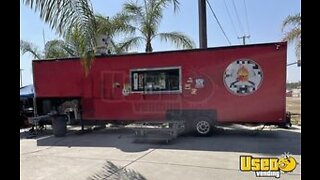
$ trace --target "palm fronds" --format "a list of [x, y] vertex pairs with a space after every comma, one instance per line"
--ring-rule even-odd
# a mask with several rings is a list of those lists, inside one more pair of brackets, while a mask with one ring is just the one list
[[290, 15], [286, 17], [282, 24], [282, 31], [284, 32], [286, 28], [290, 27], [289, 31], [288, 31], [284, 33], [284, 37], [282, 39], [283, 41], [287, 41], [290, 43], [295, 43], [296, 56], [299, 60], [300, 59], [301, 49], [301, 15], [302, 14], [298, 13], [294, 15]]
[[195, 44], [189, 37], [182, 33], [178, 32], [172, 32], [168, 33], [160, 33], [156, 35], [159, 36], [161, 40], [168, 41], [169, 41], [175, 44], [177, 48], [178, 47], [183, 47], [185, 49], [190, 49], [195, 47]]
[[145, 52], [153, 52], [152, 44], [152, 40], [159, 35], [161, 40], [170, 41], [174, 43], [177, 47], [188, 48], [193, 48], [195, 43], [187, 36], [181, 33], [176, 32], [168, 33], [158, 33], [159, 26], [163, 17], [163, 13], [164, 9], [168, 7], [171, 4], [173, 4], [175, 13], [179, 8], [179, 0], [144, 0], [142, 4], [137, 1], [133, 2], [133, 1], [128, 2], [123, 5], [123, 13], [129, 17], [132, 17], [128, 20], [131, 24], [140, 34], [136, 39], [132, 38], [128, 40], [129, 41], [123, 44], [126, 48], [139, 45], [143, 41], [145, 41]]
[[[80, 29], [78, 36], [81, 36], [82, 41], [79, 41], [83, 44], [79, 44], [79, 49], [78, 49], [80, 57], [89, 62], [92, 62], [92, 59], [87, 59], [88, 57], [92, 58], [95, 56], [88, 56], [88, 54], [94, 50], [96, 45], [95, 37], [96, 35], [96, 26], [95, 18], [93, 12], [92, 6], [89, 0], [23, 0], [23, 3], [28, 6], [35, 11], [40, 13], [40, 18], [45, 22], [60, 35], [66, 37], [73, 32], [75, 27]], [[89, 68], [89, 63], [85, 63], [86, 66], [84, 68], [86, 72]]]
[[53, 41], [48, 41], [45, 45], [44, 54], [45, 58], [59, 58], [68, 57], [69, 55], [68, 51], [65, 50], [66, 46], [64, 41], [60, 40], [51, 40]]
[[38, 49], [38, 47], [37, 47], [33, 44], [31, 42], [23, 41], [25, 40], [20, 40], [20, 50], [22, 54], [22, 55], [28, 52], [29, 54], [30, 52], [33, 56], [33, 58], [37, 59], [41, 59], [43, 58], [40, 51]]

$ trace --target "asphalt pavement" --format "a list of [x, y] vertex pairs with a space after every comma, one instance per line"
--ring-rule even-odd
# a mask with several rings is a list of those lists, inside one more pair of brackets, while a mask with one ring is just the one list
[[282, 173], [280, 179], [301, 179], [301, 128], [297, 126], [290, 129], [268, 128], [261, 131], [256, 131], [248, 129], [234, 128], [219, 129], [213, 136], [207, 137], [199, 137], [188, 135], [181, 136], [169, 143], [157, 141], [136, 142], [133, 130], [120, 128], [102, 129], [85, 133], [80, 133], [79, 128], [70, 129], [65, 137], [54, 137], [50, 128], [41, 132], [35, 136], [31, 136], [26, 129], [20, 132], [20, 180], [71, 180], [75, 179], [79, 180], [92, 179], [129, 179], [142, 180], [146, 179], [151, 180], [183, 180], [244, 179], [271, 179], [269, 178], [256, 178], [255, 172], [240, 172], [239, 167], [240, 156], [247, 155], [255, 157], [280, 157], [283, 153], [288, 153], [296, 159], [297, 165], [293, 172], [286, 173]]

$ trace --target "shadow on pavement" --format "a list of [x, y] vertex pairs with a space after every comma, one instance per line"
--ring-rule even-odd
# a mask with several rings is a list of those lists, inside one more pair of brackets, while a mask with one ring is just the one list
[[146, 178], [138, 172], [131, 169], [127, 169], [124, 167], [118, 166], [109, 161], [106, 161], [106, 162], [103, 166], [99, 172], [97, 172], [88, 178], [86, 179], [93, 180], [100, 180], [104, 179], [113, 180], [125, 179], [142, 180], [146, 180]]
[[[113, 147], [121, 150], [125, 152], [137, 152], [155, 148], [166, 149], [184, 150], [207, 151], [235, 152], [252, 153], [259, 153], [269, 155], [279, 155], [285, 152], [295, 155], [301, 155], [301, 133], [292, 130], [278, 129], [258, 131], [242, 129], [218, 129], [215, 134], [209, 137], [198, 137], [190, 135], [186, 135], [180, 136], [169, 144], [165, 144], [162, 142], [134, 143], [135, 138], [133, 130], [124, 128], [122, 129], [104, 129], [82, 134], [76, 131], [69, 133], [65, 137], [59, 138], [51, 136], [45, 138], [37, 139], [37, 146], [56, 146], [79, 147]], [[159, 143], [161, 144], [159, 148]]]
[[38, 131], [32, 130], [30, 129], [32, 128], [26, 128], [22, 130], [20, 130], [20, 140], [23, 139], [35, 139], [47, 136], [51, 136], [52, 134], [52, 130], [50, 129], [36, 130]]

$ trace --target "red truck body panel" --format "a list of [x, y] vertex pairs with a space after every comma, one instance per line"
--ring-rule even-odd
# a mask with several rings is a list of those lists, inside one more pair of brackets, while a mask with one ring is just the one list
[[[283, 42], [203, 49], [124, 55], [115, 55], [96, 57], [90, 72], [86, 78], [79, 58], [54, 60], [47, 60], [33, 61], [34, 85], [37, 98], [53, 98], [76, 97], [81, 99], [82, 113], [83, 119], [92, 120], [130, 120], [134, 121], [147, 120], [164, 120], [168, 109], [181, 109], [185, 110], [192, 109], [212, 109], [217, 111], [217, 121], [222, 122], [245, 123], [277, 123], [284, 122], [286, 118], [285, 106], [286, 86], [286, 60], [287, 44]], [[131, 91], [133, 80], [131, 70], [140, 69], [169, 68], [177, 66], [180, 70], [180, 91], [157, 93], [135, 92]], [[125, 94], [124, 90], [128, 90], [128, 85], [130, 92]]]

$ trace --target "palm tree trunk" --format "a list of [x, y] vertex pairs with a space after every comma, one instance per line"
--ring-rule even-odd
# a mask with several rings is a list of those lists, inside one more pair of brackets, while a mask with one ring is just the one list
[[151, 41], [147, 41], [146, 46], [145, 52], [146, 51], [147, 52], [152, 52], [153, 50], [151, 43]]

